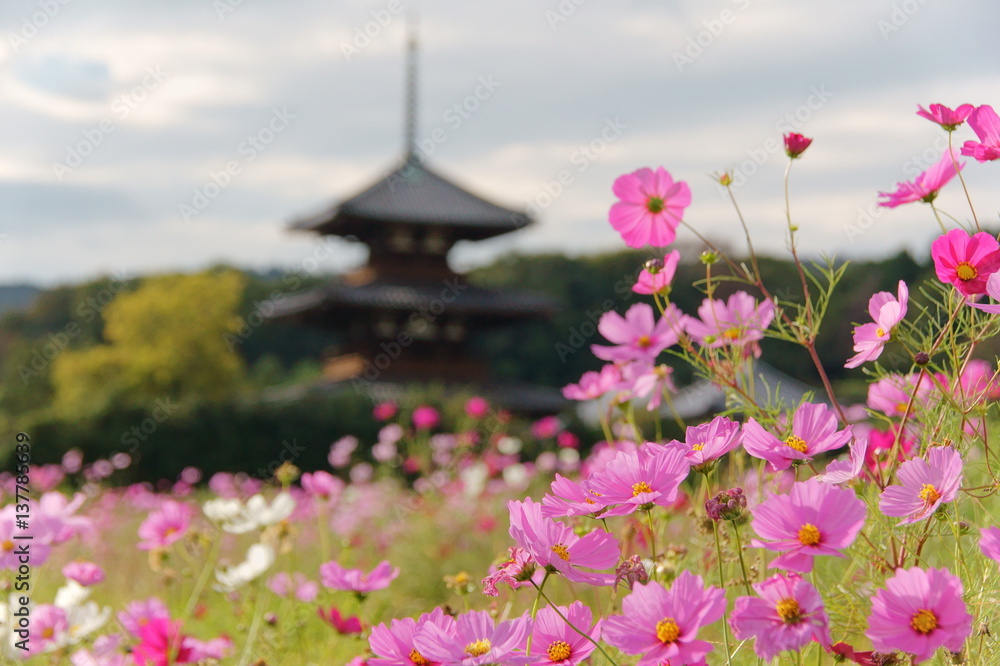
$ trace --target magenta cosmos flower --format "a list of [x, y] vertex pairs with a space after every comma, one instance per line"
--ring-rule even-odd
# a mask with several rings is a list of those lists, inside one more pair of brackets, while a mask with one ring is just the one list
[[685, 570], [675, 580], [669, 591], [656, 582], [636, 584], [622, 602], [623, 615], [609, 617], [604, 621], [603, 638], [606, 643], [628, 654], [642, 655], [636, 666], [659, 666], [663, 664], [699, 664], [713, 648], [711, 643], [696, 638], [699, 628], [716, 622], [724, 615], [726, 604], [724, 591], [713, 586], [705, 587], [702, 578]]
[[941, 104], [931, 104], [928, 110], [918, 105], [917, 115], [932, 121], [938, 124], [947, 131], [953, 131], [963, 124], [973, 111], [975, 107], [970, 104], [963, 104], [953, 110]]
[[634, 451], [621, 451], [606, 465], [602, 471], [591, 476], [588, 480], [589, 489], [607, 506], [617, 505], [609, 509], [602, 515], [607, 517], [631, 514], [638, 509], [647, 509], [655, 505], [669, 507], [676, 501], [680, 485], [689, 473], [690, 467], [682, 451], [677, 448], [648, 443]]
[[815, 640], [828, 649], [832, 642], [829, 630], [829, 619], [825, 611], [821, 597], [816, 588], [796, 574], [784, 575], [779, 574], [752, 586], [761, 597], [741, 597], [736, 600], [730, 624], [737, 639], [743, 640], [753, 637], [755, 653], [766, 661], [773, 659], [779, 652], [799, 650]]
[[798, 133], [786, 133], [783, 138], [786, 154], [793, 159], [798, 158], [813, 142], [813, 138], [808, 138]]
[[422, 405], [415, 408], [412, 415], [413, 426], [419, 430], [429, 430], [435, 428], [440, 422], [440, 413], [433, 407], [426, 405]]
[[652, 364], [661, 351], [677, 343], [683, 328], [683, 316], [673, 304], [668, 306], [663, 317], [656, 321], [652, 306], [645, 303], [637, 303], [630, 307], [624, 317], [613, 311], [608, 311], [601, 316], [598, 326], [599, 332], [616, 346], [591, 345], [591, 349], [595, 356], [605, 361], [622, 362], [637, 360]]
[[367, 660], [368, 666], [429, 666], [434, 663], [423, 656], [415, 646], [413, 636], [416, 631], [427, 624], [437, 624], [441, 634], [448, 635], [455, 633], [455, 620], [440, 608], [436, 608], [430, 613], [425, 613], [416, 620], [411, 618], [393, 619], [388, 627], [384, 623], [373, 627], [369, 639], [369, 645], [376, 656]]
[[885, 589], [878, 591], [873, 599], [871, 614], [868, 619], [868, 629], [864, 634], [871, 640], [874, 649], [881, 652], [897, 650], [915, 655], [917, 661], [927, 660], [941, 646], [953, 652], [961, 651], [965, 638], [971, 634], [972, 619], [962, 599], [963, 587], [960, 579], [943, 568], [923, 570], [915, 567], [910, 569], [898, 569], [893, 577], [887, 580]]
[[856, 327], [854, 331], [854, 350], [857, 354], [845, 363], [845, 368], [855, 368], [864, 363], [878, 358], [896, 326], [906, 317], [908, 302], [908, 288], [901, 279], [898, 284], [898, 295], [894, 297], [890, 292], [879, 292], [873, 295], [869, 302], [869, 313], [874, 322]]
[[619, 200], [610, 209], [609, 220], [613, 228], [619, 232], [627, 245], [634, 248], [648, 246], [665, 247], [675, 240], [676, 230], [683, 218], [684, 210], [691, 204], [691, 194], [688, 185], [682, 181], [675, 182], [670, 174], [661, 166], [654, 171], [648, 168], [642, 168], [630, 174], [625, 174], [617, 178], [613, 186], [613, 192]]
[[930, 406], [934, 397], [935, 386], [932, 378], [925, 374], [912, 373], [905, 376], [897, 374], [891, 374], [869, 385], [867, 403], [871, 409], [880, 411], [890, 417], [902, 417], [906, 412], [910, 399], [910, 395], [914, 393], [913, 404], [910, 415], [912, 419], [919, 417], [920, 411]]
[[785, 553], [770, 563], [770, 567], [805, 573], [813, 569], [813, 557], [824, 555], [843, 557], [840, 551], [853, 543], [864, 523], [866, 511], [864, 502], [851, 490], [819, 482], [814, 479], [806, 482], [795, 483], [788, 495], [773, 495], [752, 510], [753, 518], [751, 527], [762, 540], [752, 541], [753, 546]]
[[[575, 601], [572, 605], [557, 607], [565, 620], [551, 607], [546, 607], [539, 611], [535, 618], [532, 635], [532, 642], [527, 662], [532, 666], [574, 666], [587, 659], [594, 650], [596, 641], [600, 640], [601, 620], [591, 626], [593, 619], [592, 611], [579, 601]], [[591, 640], [578, 633], [583, 631]]]
[[849, 447], [849, 456], [847, 460], [839, 460], [831, 461], [827, 466], [824, 474], [814, 477], [817, 481], [839, 485], [852, 480], [860, 475], [866, 461], [869, 443], [868, 434], [856, 434]]
[[1000, 159], [1000, 118], [991, 106], [983, 105], [976, 108], [968, 117], [969, 124], [978, 137], [979, 141], [966, 141], [961, 150], [962, 155], [974, 157], [978, 162], [985, 162]]
[[712, 348], [728, 346], [744, 347], [749, 345], [755, 356], [759, 356], [760, 352], [756, 343], [763, 338], [763, 331], [767, 329], [774, 317], [775, 309], [772, 301], [766, 300], [758, 304], [747, 292], [739, 291], [729, 297], [726, 302], [714, 299], [705, 299], [698, 310], [698, 319], [687, 317], [685, 331], [700, 344]]
[[852, 436], [852, 427], [848, 426], [842, 430], [838, 430], [838, 421], [834, 414], [824, 404], [803, 403], [796, 411], [792, 420], [792, 432], [782, 441], [766, 430], [751, 417], [743, 427], [743, 445], [751, 456], [769, 461], [771, 471], [787, 470], [793, 463], [809, 461], [819, 453], [839, 449], [848, 443]]
[[648, 412], [659, 408], [666, 393], [675, 393], [677, 390], [672, 378], [673, 368], [665, 364], [651, 365], [638, 360], [627, 365], [623, 370], [623, 384], [631, 385], [630, 398], [648, 398], [646, 408]]
[[979, 544], [981, 550], [985, 556], [997, 562], [1000, 562], [1000, 527], [991, 527], [981, 529], [981, 538]]
[[940, 190], [964, 167], [964, 163], [955, 162], [958, 153], [952, 149], [951, 155], [946, 151], [941, 159], [927, 170], [918, 175], [916, 179], [912, 181], [897, 183], [895, 192], [879, 192], [879, 197], [885, 199], [878, 204], [883, 207], [893, 208], [906, 203], [921, 201], [928, 203], [932, 202], [937, 196]]
[[490, 566], [489, 574], [482, 580], [483, 593], [489, 596], [500, 596], [496, 584], [505, 583], [515, 589], [532, 581], [537, 569], [530, 553], [519, 547], [510, 547], [508, 560]]
[[1000, 269], [990, 275], [987, 280], [985, 288], [985, 293], [997, 303], [979, 303], [967, 302], [970, 306], [991, 314], [1000, 314]]
[[589, 371], [584, 373], [577, 384], [569, 384], [562, 389], [563, 395], [568, 399], [582, 401], [596, 399], [615, 389], [620, 388], [622, 377], [620, 368], [613, 364], [607, 364], [599, 371]]
[[685, 441], [673, 440], [667, 445], [680, 449], [684, 454], [687, 461], [695, 471], [708, 473], [714, 466], [715, 462], [727, 453], [739, 446], [741, 437], [740, 424], [724, 416], [717, 416], [712, 421], [695, 426], [686, 428]]
[[102, 568], [94, 563], [83, 561], [74, 561], [63, 567], [62, 572], [67, 579], [72, 580], [85, 587], [97, 584], [101, 582], [105, 579], [105, 574]]
[[931, 515], [941, 504], [953, 501], [960, 485], [962, 477], [963, 462], [958, 452], [949, 447], [934, 447], [927, 450], [926, 460], [918, 458], [901, 463], [896, 475], [902, 485], [889, 485], [882, 493], [879, 503], [880, 510], [887, 516], [901, 517], [900, 525], [917, 522]]
[[529, 498], [523, 501], [508, 501], [510, 519], [509, 535], [531, 555], [537, 565], [562, 574], [570, 581], [599, 585], [611, 585], [614, 581], [614, 574], [600, 574], [584, 571], [578, 567], [597, 570], [613, 568], [617, 563], [620, 553], [619, 543], [613, 535], [599, 530], [591, 532], [582, 537], [577, 535], [572, 528], [542, 515], [542, 505]]
[[320, 566], [321, 583], [328, 588], [365, 594], [386, 588], [400, 573], [399, 567], [393, 568], [388, 560], [382, 560], [372, 571], [367, 574], [357, 569], [346, 569], [342, 567], [335, 561], [325, 563]]
[[987, 279], [1000, 268], [1000, 243], [991, 235], [985, 232], [979, 232], [971, 236], [963, 229], [954, 229], [936, 239], [932, 244], [931, 251], [937, 277], [943, 282], [952, 284], [961, 293], [967, 296], [986, 293]]
[[182, 538], [188, 529], [193, 511], [190, 506], [172, 500], [168, 500], [161, 503], [158, 509], [150, 513], [138, 529], [138, 535], [142, 541], [137, 544], [137, 549], [148, 550], [166, 548]]
[[637, 279], [637, 283], [633, 286], [632, 290], [637, 293], [650, 295], [655, 294], [669, 294], [680, 256], [679, 252], [675, 250], [664, 256], [663, 260], [651, 260], [647, 262]]
[[426, 663], [438, 662], [444, 665], [469, 666], [512, 663], [516, 659], [514, 652], [523, 648], [525, 640], [531, 628], [531, 619], [526, 615], [496, 624], [487, 611], [462, 613], [455, 620], [454, 627], [449, 629], [437, 623], [426, 622], [413, 631], [413, 640], [415, 647], [423, 657]]
[[546, 494], [543, 498], [541, 511], [543, 516], [552, 518], [594, 514], [606, 507], [608, 503], [603, 496], [591, 490], [589, 479], [582, 480], [577, 482], [562, 476], [557, 473], [550, 485], [551, 492]]

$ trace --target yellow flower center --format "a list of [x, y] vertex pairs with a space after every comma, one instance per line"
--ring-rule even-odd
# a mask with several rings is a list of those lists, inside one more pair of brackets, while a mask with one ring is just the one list
[[897, 403], [896, 408], [897, 412], [901, 414], [906, 412], [908, 405], [908, 404], [904, 402], [899, 402], [901, 403]]
[[557, 662], [569, 659], [572, 653], [570, 645], [564, 641], [555, 641], [549, 645], [547, 652], [549, 659], [554, 662]]
[[798, 533], [798, 539], [803, 545], [810, 546], [814, 546], [820, 543], [821, 539], [821, 535], [820, 532], [816, 526], [809, 523], [807, 523], [802, 525]]
[[780, 600], [776, 606], [776, 611], [780, 618], [786, 623], [797, 623], [801, 618], [801, 609], [797, 601], [793, 597]]
[[701, 451], [705, 448], [703, 444], [695, 444], [691, 447], [693, 451]]
[[465, 653], [472, 657], [478, 657], [490, 651], [492, 647], [491, 642], [487, 639], [481, 639], [469, 644], [465, 648]]
[[875, 332], [877, 337], [884, 337], [886, 333], [884, 329], [880, 327], [878, 327]]
[[646, 206], [648, 211], [655, 214], [661, 212], [665, 207], [665, 202], [661, 197], [653, 196], [647, 200]]
[[680, 636], [680, 629], [676, 622], [673, 618], [665, 618], [656, 624], [656, 636], [662, 643], [667, 644], [675, 642]]
[[926, 609], [920, 609], [912, 616], [910, 624], [911, 628], [920, 633], [925, 635], [930, 633], [938, 627], [938, 619], [936, 615], [932, 610]]
[[562, 544], [556, 544], [550, 548], [562, 559], [566, 561], [570, 560], [570, 554], [567, 547]]
[[806, 453], [807, 449], [806, 442], [801, 438], [795, 435], [791, 435], [785, 439], [785, 445], [801, 453]]
[[650, 337], [646, 335], [642, 335], [637, 339], [636, 344], [640, 349], [645, 349], [651, 346], [651, 341]]
[[737, 328], [731, 328], [726, 330], [722, 333], [722, 337], [731, 341], [739, 338], [741, 334], [741, 329]]
[[42, 632], [42, 637], [46, 639], [50, 639], [54, 636], [55, 632], [54, 628], [50, 627], [45, 627]]
[[642, 493], [647, 493], [652, 492], [652, 488], [645, 482], [639, 482], [632, 485], [633, 497], [635, 497]]
[[408, 657], [412, 663], [416, 666], [431, 666], [432, 662], [427, 659], [419, 652], [414, 647], [409, 654]]
[[919, 496], [925, 503], [932, 504], [942, 497], [940, 493], [932, 484], [923, 484]]
[[0, 545], [0, 549], [6, 552], [12, 552], [15, 548], [15, 543], [11, 540], [4, 540]]
[[956, 274], [960, 280], [965, 281], [971, 280], [977, 277], [978, 273], [977, 269], [969, 262], [960, 262], [955, 269]]

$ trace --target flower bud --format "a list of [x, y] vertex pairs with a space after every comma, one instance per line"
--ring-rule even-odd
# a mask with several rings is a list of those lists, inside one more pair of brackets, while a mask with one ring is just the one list
[[659, 273], [664, 267], [664, 263], [662, 259], [654, 258], [649, 260], [644, 263], [644, 269], [651, 274], [655, 275]]
[[705, 265], [712, 265], [718, 262], [719, 258], [718, 254], [714, 251], [709, 250], [701, 253], [700, 258], [701, 262]]
[[915, 364], [919, 366], [925, 366], [930, 360], [928, 353], [921, 351], [915, 354], [913, 359]]
[[714, 521], [718, 522], [723, 520], [730, 521], [737, 520], [742, 514], [747, 505], [747, 501], [742, 489], [738, 487], [730, 490], [719, 492], [715, 497], [708, 500], [705, 505], [706, 511], [709, 517]]

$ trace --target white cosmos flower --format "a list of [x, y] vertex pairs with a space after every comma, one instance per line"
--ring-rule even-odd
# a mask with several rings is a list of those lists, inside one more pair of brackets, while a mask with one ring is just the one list
[[258, 577], [270, 568], [275, 559], [275, 551], [270, 545], [258, 543], [253, 545], [248, 549], [245, 561], [239, 564], [221, 571], [217, 570], [216, 575], [218, 583], [214, 588], [224, 592], [232, 592]]
[[261, 527], [275, 524], [289, 517], [296, 507], [295, 501], [288, 492], [280, 492], [269, 505], [261, 494], [254, 495], [244, 504], [237, 499], [224, 499], [220, 498], [207, 501], [203, 506], [203, 511], [208, 518], [219, 525], [226, 532], [237, 534], [245, 533]]

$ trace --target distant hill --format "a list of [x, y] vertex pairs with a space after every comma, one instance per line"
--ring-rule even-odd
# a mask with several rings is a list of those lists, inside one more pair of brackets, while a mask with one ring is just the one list
[[9, 311], [16, 310], [24, 310], [31, 306], [38, 294], [43, 290], [32, 285], [26, 284], [16, 284], [14, 285], [0, 285], [0, 315]]

